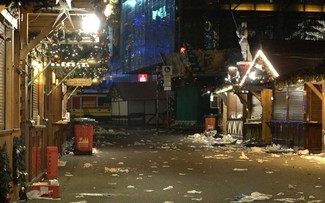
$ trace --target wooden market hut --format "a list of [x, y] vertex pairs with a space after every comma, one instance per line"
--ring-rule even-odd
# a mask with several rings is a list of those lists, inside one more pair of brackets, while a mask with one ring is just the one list
[[298, 43], [284, 42], [280, 44], [265, 45], [272, 54], [269, 54], [277, 68], [281, 76], [277, 82], [273, 95], [273, 111], [272, 120], [270, 124], [272, 132], [272, 143], [279, 144], [300, 149], [307, 149], [311, 152], [316, 153], [322, 151], [324, 143], [322, 136], [322, 129], [324, 129], [324, 121], [325, 117], [324, 110], [324, 91], [325, 87], [324, 80], [325, 71], [324, 54], [324, 42], [302, 42]]
[[149, 82], [123, 82], [115, 83], [111, 88], [110, 94], [111, 102], [111, 119], [114, 123], [119, 124], [128, 125], [132, 126], [137, 125], [141, 126], [145, 125], [156, 124], [157, 112], [158, 110], [159, 123], [166, 122], [166, 114], [167, 110], [166, 95], [165, 91], [159, 91], [158, 98], [158, 107], [157, 104], [157, 85], [155, 81]]
[[228, 78], [229, 84], [224, 90], [217, 90], [215, 93], [221, 96], [224, 102], [223, 114], [224, 132], [237, 136], [242, 136], [244, 140], [253, 144], [271, 144], [271, 133], [268, 124], [271, 120], [272, 108], [272, 103], [271, 98], [275, 79], [278, 77], [278, 74], [270, 62], [261, 50], [259, 50], [254, 58], [252, 62], [238, 62], [236, 67], [228, 67], [229, 74]]
[[[66, 47], [69, 40], [72, 46], [80, 42], [76, 40], [75, 34], [80, 33], [80, 15], [95, 11], [92, 3], [79, 0], [74, 0], [73, 8], [83, 8], [83, 11], [75, 12], [70, 16], [69, 12], [63, 13], [57, 10], [48, 11], [48, 7], [57, 6], [62, 9], [66, 9], [67, 4], [61, 2], [46, 4], [39, 4], [39, 1], [20, 1], [22, 4], [11, 4], [1, 1], [0, 6], [0, 149], [6, 156], [6, 167], [10, 165], [14, 169], [11, 175], [16, 179], [19, 175], [20, 181], [14, 180], [13, 191], [10, 195], [13, 200], [17, 200], [19, 196], [19, 189], [41, 179], [50, 171], [48, 166], [47, 147], [56, 147], [60, 148], [64, 139], [64, 134], [69, 124], [64, 120], [67, 114], [68, 88], [65, 84], [66, 74], [55, 74], [64, 72], [66, 61], [62, 61], [63, 58], [51, 56], [49, 47], [56, 45], [61, 39]], [[16, 156], [17, 148], [23, 149], [25, 155], [21, 155], [19, 161]], [[64, 30], [72, 31], [63, 38], [59, 34]], [[85, 38], [82, 44], [88, 43], [95, 44]], [[14, 142], [19, 139], [19, 146]], [[70, 23], [63, 24], [67, 19]], [[2, 179], [0, 179], [1, 184], [5, 184]], [[43, 12], [34, 12], [41, 9]], [[20, 168], [16, 167], [18, 162]], [[55, 157], [58, 153], [54, 152]], [[105, 71], [104, 67], [101, 72]]]

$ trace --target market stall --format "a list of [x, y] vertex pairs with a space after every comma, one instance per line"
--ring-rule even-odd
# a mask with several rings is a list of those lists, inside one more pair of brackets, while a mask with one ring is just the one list
[[322, 114], [320, 110], [322, 107], [322, 101], [321, 94], [317, 92], [318, 87], [311, 83], [307, 83], [293, 86], [283, 87], [277, 88], [274, 93], [274, 112], [271, 124], [273, 139], [273, 143], [278, 144], [282, 144], [291, 147], [297, 147], [300, 149], [307, 149], [313, 152], [318, 152], [322, 150]]

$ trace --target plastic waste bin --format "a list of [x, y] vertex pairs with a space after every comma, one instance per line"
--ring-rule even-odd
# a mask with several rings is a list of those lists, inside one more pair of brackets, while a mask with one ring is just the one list
[[208, 130], [216, 130], [217, 122], [217, 116], [215, 115], [206, 115], [205, 118], [205, 128], [206, 132]]
[[58, 176], [58, 147], [56, 146], [47, 146], [47, 179], [56, 179]]
[[74, 154], [78, 155], [79, 154], [87, 154], [91, 155], [92, 154], [93, 142], [94, 126], [97, 122], [93, 119], [87, 118], [75, 118], [77, 119], [73, 119], [74, 127], [75, 145], [74, 150]]

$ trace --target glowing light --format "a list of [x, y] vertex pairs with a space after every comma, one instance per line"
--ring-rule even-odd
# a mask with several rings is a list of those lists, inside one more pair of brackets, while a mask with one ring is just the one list
[[213, 102], [214, 100], [214, 95], [212, 94], [210, 94], [210, 102]]
[[136, 4], [136, 0], [128, 0], [124, 3], [132, 7], [134, 7]]
[[249, 78], [252, 80], [256, 80], [256, 73], [257, 72], [253, 71], [249, 73]]
[[233, 90], [233, 86], [231, 85], [227, 86], [225, 86], [225, 87], [214, 92], [216, 94], [218, 94], [230, 91], [231, 90]]
[[82, 22], [83, 31], [87, 33], [96, 33], [98, 30], [100, 26], [100, 21], [96, 15], [94, 14], [89, 14], [91, 15], [87, 15], [83, 17]]
[[109, 4], [105, 7], [104, 14], [107, 18], [108, 17], [112, 15], [113, 13], [113, 6]]
[[253, 66], [255, 63], [258, 57], [261, 57], [266, 64], [273, 77], [275, 78], [279, 77], [279, 75], [273, 66], [262, 51], [260, 50], [259, 50], [256, 55], [248, 69], [245, 75], [241, 81], [239, 85], [242, 86], [245, 82], [247, 78], [248, 77], [249, 77], [252, 70]]
[[185, 47], [181, 47], [180, 49], [180, 53], [183, 54], [187, 53], [186, 52], [186, 48]]

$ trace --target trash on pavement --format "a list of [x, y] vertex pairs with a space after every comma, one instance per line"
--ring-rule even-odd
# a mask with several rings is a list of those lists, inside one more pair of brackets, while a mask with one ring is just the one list
[[253, 192], [249, 195], [247, 195], [241, 194], [235, 197], [235, 201], [231, 201], [234, 202], [250, 202], [264, 200], [268, 200], [272, 198], [272, 195], [260, 193], [261, 192]]
[[203, 192], [201, 191], [191, 190], [186, 192], [189, 194], [201, 194]]
[[248, 169], [246, 168], [234, 168], [233, 171], [237, 171], [240, 172], [244, 171], [248, 171]]
[[163, 188], [164, 191], [173, 189], [173, 186], [169, 186], [165, 188]]

